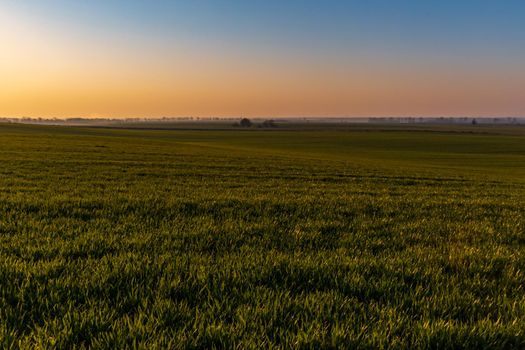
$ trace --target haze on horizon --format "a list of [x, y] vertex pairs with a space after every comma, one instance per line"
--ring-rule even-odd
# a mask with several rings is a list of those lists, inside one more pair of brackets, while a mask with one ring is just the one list
[[139, 117], [180, 116], [379, 116], [525, 116], [525, 2], [517, 0], [428, 0], [371, 1], [260, 0], [132, 1], [0, 0], [0, 116], [21, 117]]

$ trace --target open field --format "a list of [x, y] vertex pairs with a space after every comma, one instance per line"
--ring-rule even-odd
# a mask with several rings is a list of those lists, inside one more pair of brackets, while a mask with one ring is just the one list
[[0, 124], [0, 347], [187, 348], [250, 348], [271, 347], [294, 348], [521, 348], [525, 347], [525, 127], [425, 126], [425, 130], [409, 126], [366, 126], [313, 130], [138, 130], [99, 128], [75, 128]]

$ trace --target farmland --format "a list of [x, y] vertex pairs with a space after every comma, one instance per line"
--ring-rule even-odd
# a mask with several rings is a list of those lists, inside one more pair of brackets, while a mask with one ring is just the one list
[[0, 124], [0, 348], [319, 348], [500, 348], [525, 347], [525, 129], [521, 127], [428, 127], [424, 129], [386, 126], [260, 130], [155, 130], [37, 126]]

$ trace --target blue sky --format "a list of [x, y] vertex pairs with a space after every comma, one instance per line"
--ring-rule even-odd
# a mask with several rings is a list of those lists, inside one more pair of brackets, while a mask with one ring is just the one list
[[[402, 80], [414, 82], [414, 89], [428, 81], [438, 80], [443, 71], [461, 79], [468, 91], [466, 80], [494, 85], [495, 105], [486, 107], [486, 114], [516, 114], [524, 112], [519, 89], [525, 85], [522, 72], [525, 60], [525, 1], [453, 0], [402, 0], [396, 1], [374, 0], [365, 1], [261, 0], [124, 1], [108, 0], [73, 1], [57, 0], [34, 0], [14, 1], [0, 0], [0, 16], [11, 18], [14, 26], [25, 28], [14, 41], [37, 47], [32, 42], [49, 42], [54, 51], [45, 57], [53, 56], [54, 61], [76, 60], [76, 70], [84, 67], [95, 75], [104, 73], [81, 59], [100, 51], [98, 58], [105, 61], [105, 69], [119, 71], [122, 62], [131, 59], [130, 70], [151, 70], [150, 77], [166, 77], [184, 73], [184, 82], [196, 91], [186, 91], [174, 79], [171, 86], [186, 98], [200, 89], [211, 95], [235, 67], [246, 76], [253, 76], [253, 85], [258, 84], [257, 72], [275, 76], [275, 89], [271, 90], [272, 81], [261, 81], [264, 92], [278, 100], [277, 105], [286, 105], [287, 98], [278, 87], [280, 79], [290, 72], [290, 79], [285, 82], [290, 89], [297, 83], [334, 87], [331, 95], [341, 95], [338, 100], [319, 95], [325, 106], [333, 102], [334, 108], [324, 107], [327, 115], [338, 114], [359, 115], [368, 113], [361, 105], [352, 110], [352, 95], [359, 87], [345, 88], [344, 81], [323, 80], [323, 68], [327, 71], [326, 76], [359, 76], [352, 84], [366, 86], [367, 74], [372, 86], [358, 100], [368, 99], [373, 105], [380, 104], [381, 96], [396, 88], [393, 80], [398, 81], [399, 88], [408, 90], [401, 97], [410, 100], [411, 93]], [[479, 108], [475, 107], [475, 100], [485, 100], [491, 91], [481, 93], [474, 89], [465, 93], [464, 104], [458, 95], [458, 110], [414, 108], [392, 107], [392, 114], [449, 114], [482, 113], [486, 100]], [[310, 113], [306, 104], [304, 108], [283, 108], [287, 114], [318, 114], [322, 109], [312, 108]], [[4, 70], [11, 70], [17, 59], [17, 46], [12, 44], [12, 57], [4, 58]], [[254, 105], [272, 104], [272, 97], [266, 101], [254, 87], [251, 96]], [[183, 114], [192, 111], [190, 107], [178, 110], [167, 107], [153, 113]], [[427, 91], [446, 101], [438, 83]], [[389, 88], [380, 87], [378, 71], [389, 81]], [[369, 114], [388, 112], [387, 102], [383, 108], [370, 108]], [[217, 114], [236, 113], [235, 108], [217, 108]], [[289, 97], [290, 104], [300, 102], [300, 91]], [[218, 95], [208, 100], [210, 106], [220, 105]], [[246, 90], [245, 84], [233, 77], [231, 81]], [[140, 76], [131, 83], [142, 84], [147, 77]], [[154, 89], [167, 89], [171, 84], [167, 81]], [[256, 107], [253, 114], [265, 114], [264, 109]], [[196, 108], [194, 113], [213, 114], [213, 107], [205, 113]], [[31, 71], [31, 61], [19, 71]], [[44, 52], [45, 48], [33, 50], [36, 57]], [[311, 71], [311, 78], [295, 76]], [[305, 98], [310, 99], [316, 94], [310, 90]], [[268, 107], [268, 112], [277, 113], [278, 109]], [[500, 96], [513, 95], [503, 102]], [[207, 80], [202, 77], [200, 72], [207, 72]], [[5, 82], [0, 91], [9, 89]], [[228, 99], [235, 99], [233, 89]], [[505, 85], [506, 77], [513, 81]], [[76, 74], [72, 67], [68, 74]], [[114, 77], [116, 84], [121, 77]]]

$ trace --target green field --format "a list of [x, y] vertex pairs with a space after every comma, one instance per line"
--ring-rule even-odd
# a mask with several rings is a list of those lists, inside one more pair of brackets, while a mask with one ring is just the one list
[[525, 348], [525, 127], [400, 127], [378, 126], [293, 130], [143, 130], [10, 125], [0, 123], [0, 348], [273, 348]]

